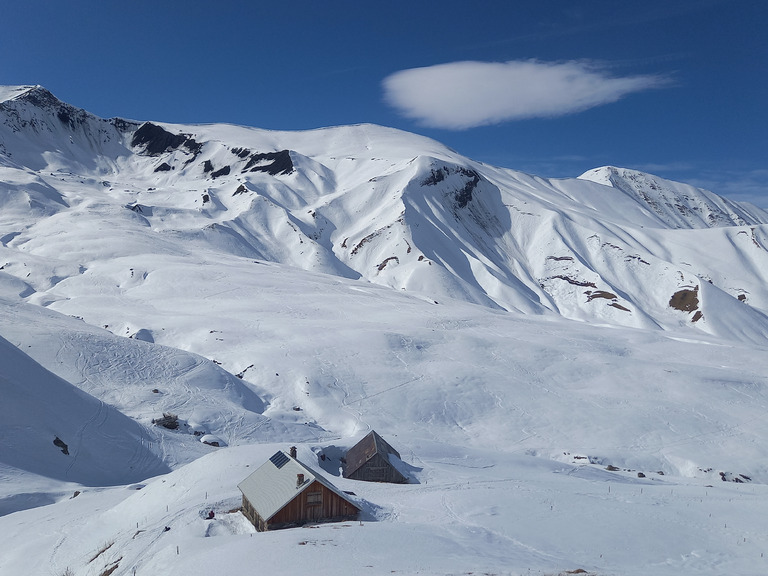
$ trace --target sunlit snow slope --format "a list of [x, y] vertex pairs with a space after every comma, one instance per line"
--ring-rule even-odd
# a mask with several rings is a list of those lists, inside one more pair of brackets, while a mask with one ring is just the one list
[[[27, 283], [25, 298], [76, 315], [88, 314], [94, 293], [126, 303], [151, 279], [152, 270], [142, 263], [142, 254], [177, 257], [193, 252], [269, 261], [425, 294], [429, 299], [456, 298], [493, 307], [625, 326], [675, 328], [680, 327], [760, 342], [767, 335], [768, 214], [754, 207], [736, 204], [699, 189], [628, 170], [602, 167], [577, 179], [547, 180], [470, 161], [432, 140], [368, 124], [296, 133], [270, 132], [233, 126], [179, 126], [100, 119], [59, 101], [43, 88], [5, 89], [6, 100], [0, 106], [3, 193], [2, 234], [4, 270]], [[93, 315], [86, 319], [95, 325], [108, 323]]]
[[[242, 573], [255, 564], [286, 575], [311, 565], [318, 574], [447, 573], [551, 574], [583, 568], [594, 574], [763, 573], [768, 462], [768, 212], [696, 188], [628, 169], [603, 166], [574, 179], [546, 179], [478, 163], [424, 137], [368, 124], [302, 132], [275, 132], [228, 125], [180, 125], [99, 118], [59, 100], [40, 86], [0, 87], [0, 529], [8, 544], [0, 553], [0, 572], [65, 574]], [[290, 444], [298, 445], [301, 458], [359, 497], [366, 524], [259, 535], [237, 513], [237, 483], [265, 458]], [[373, 427], [400, 451], [413, 483], [402, 486], [364, 485], [339, 477], [340, 454]], [[169, 413], [179, 419], [176, 430], [156, 425]], [[216, 522], [204, 520], [215, 507]]]

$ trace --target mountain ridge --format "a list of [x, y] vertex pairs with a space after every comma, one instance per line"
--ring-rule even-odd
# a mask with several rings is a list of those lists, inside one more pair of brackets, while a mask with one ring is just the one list
[[585, 172], [578, 178], [605, 184], [640, 199], [652, 209], [667, 226], [680, 228], [689, 227], [746, 226], [764, 222], [763, 211], [751, 205], [734, 202], [716, 195], [709, 191], [658, 177], [635, 170], [606, 166]]
[[[760, 330], [753, 337], [768, 335], [766, 281], [768, 236], [766, 211], [725, 200], [706, 191], [632, 170], [609, 167], [594, 169], [575, 179], [550, 180], [474, 162], [427, 138], [369, 124], [292, 133], [222, 125], [182, 125], [102, 119], [63, 103], [39, 86], [1, 103], [0, 155], [23, 164], [9, 167], [10, 201], [39, 207], [39, 224], [70, 212], [90, 219], [89, 205], [98, 206], [99, 219], [115, 219], [115, 210], [132, 210], [118, 220], [145, 239], [147, 248], [159, 237], [242, 257], [272, 261], [349, 278], [359, 278], [400, 290], [421, 292], [434, 299], [457, 298], [487, 306], [536, 314], [556, 314], [580, 320], [669, 329], [686, 323], [695, 329], [744, 334], [734, 323], [713, 316], [735, 316], [735, 306], [747, 305]], [[716, 243], [715, 252], [741, 245], [740, 234], [747, 237], [737, 260], [748, 262], [748, 275], [736, 285], [731, 278], [742, 271], [712, 270], [704, 257], [688, 263], [662, 248], [667, 230], [720, 229], [722, 234], [697, 235]], [[697, 290], [705, 280], [733, 298], [724, 309], [709, 309], [701, 291], [695, 310], [677, 310], [671, 301], [682, 290]], [[26, 232], [4, 231], [8, 246], [20, 243]], [[37, 294], [32, 300], [57, 301]], [[77, 284], [79, 274], [62, 285]]]

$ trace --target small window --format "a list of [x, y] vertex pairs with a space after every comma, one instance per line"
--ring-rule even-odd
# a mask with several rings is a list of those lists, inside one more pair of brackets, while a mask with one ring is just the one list
[[308, 506], [317, 506], [322, 505], [322, 492], [318, 491], [316, 492], [308, 492], [306, 502]]

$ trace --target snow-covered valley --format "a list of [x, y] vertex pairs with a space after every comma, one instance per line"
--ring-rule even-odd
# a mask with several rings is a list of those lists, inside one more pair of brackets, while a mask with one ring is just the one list
[[[310, 569], [323, 574], [552, 574], [583, 569], [593, 574], [765, 574], [768, 498], [768, 213], [689, 186], [630, 170], [605, 167], [574, 179], [550, 180], [474, 162], [427, 138], [366, 124], [290, 134], [226, 125], [185, 126], [100, 119], [62, 102], [40, 87], [0, 88], [0, 533], [0, 574], [250, 574], [255, 568], [280, 575]], [[258, 533], [239, 512], [238, 483], [277, 450], [298, 445], [299, 459], [355, 494], [363, 509], [361, 521]], [[408, 485], [370, 484], [340, 477], [338, 456], [373, 428], [397, 448], [412, 474]], [[172, 431], [152, 423], [166, 413], [178, 415], [180, 427]]]

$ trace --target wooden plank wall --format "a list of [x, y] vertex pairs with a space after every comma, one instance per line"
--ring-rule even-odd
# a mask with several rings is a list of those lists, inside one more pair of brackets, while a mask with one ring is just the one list
[[258, 531], [266, 531], [268, 528], [266, 523], [261, 517], [255, 510], [251, 504], [243, 494], [242, 501], [242, 512], [249, 521], [256, 527]]
[[[311, 485], [289, 503], [269, 521], [269, 529], [285, 524], [292, 525], [314, 522], [350, 520], [357, 517], [358, 511], [356, 507], [352, 505], [317, 481], [313, 481]], [[320, 493], [321, 503], [317, 503], [316, 493]]]
[[384, 482], [399, 483], [406, 480], [392, 464], [380, 454], [377, 454], [367, 462], [348, 478], [370, 482]]

